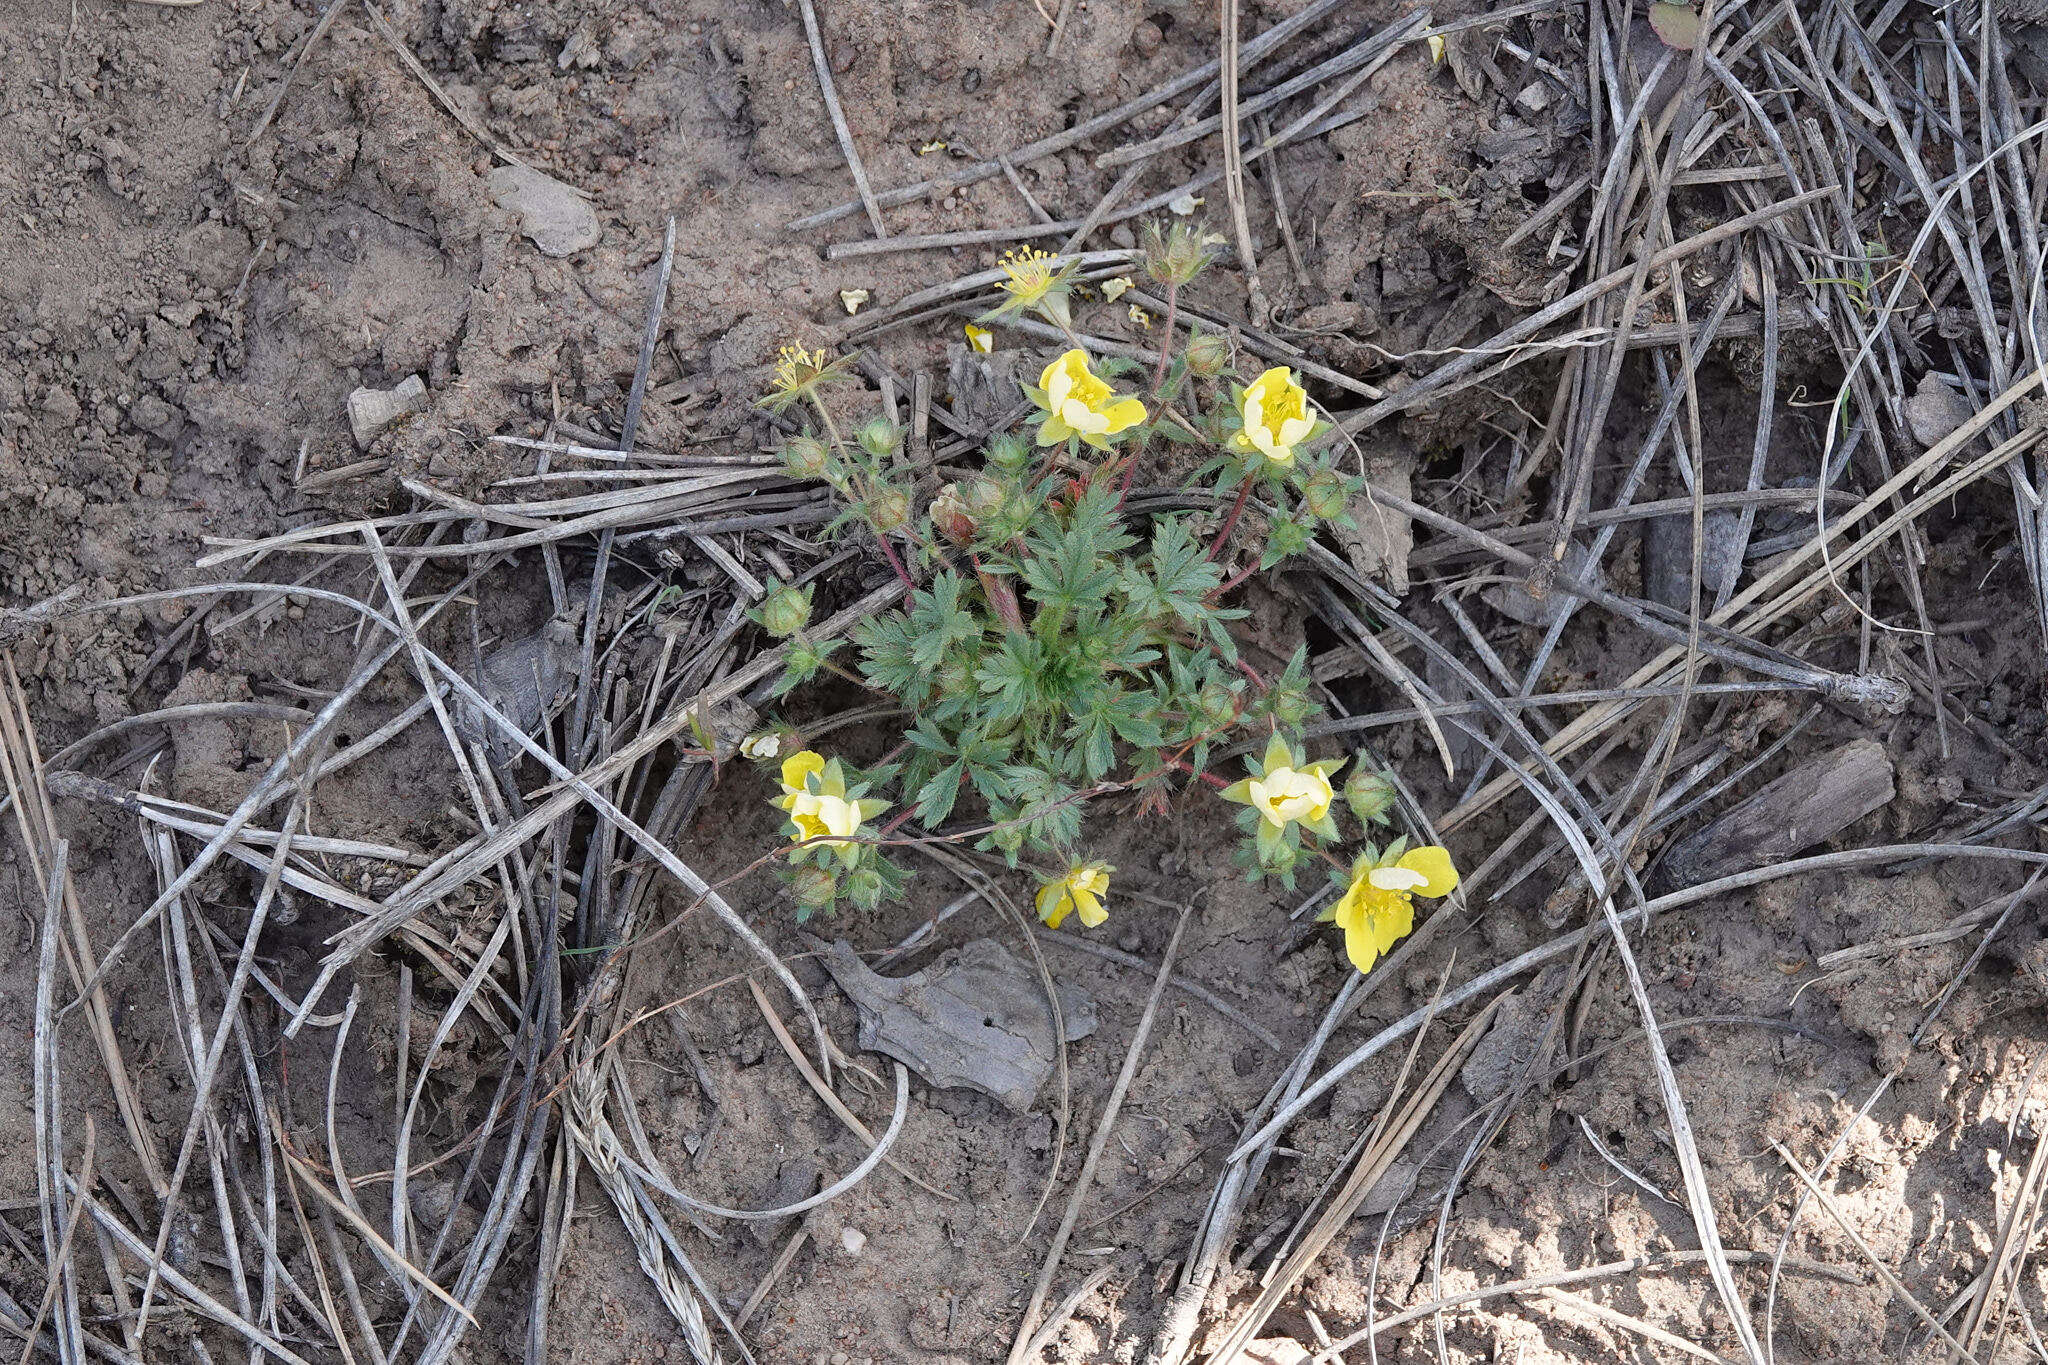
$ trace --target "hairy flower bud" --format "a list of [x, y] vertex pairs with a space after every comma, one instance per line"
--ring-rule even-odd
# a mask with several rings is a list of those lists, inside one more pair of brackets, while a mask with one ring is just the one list
[[1236, 719], [1239, 701], [1238, 696], [1229, 686], [1219, 682], [1210, 682], [1202, 687], [1198, 693], [1197, 702], [1203, 716], [1210, 724], [1217, 726], [1229, 725]]
[[887, 884], [881, 873], [870, 867], [862, 867], [849, 874], [846, 883], [846, 894], [858, 906], [865, 909], [872, 909], [878, 904]]
[[811, 435], [804, 434], [790, 437], [780, 451], [784, 469], [791, 477], [801, 479], [820, 479], [825, 477], [830, 466], [830, 451], [824, 443]]
[[1184, 356], [1190, 371], [1201, 378], [1213, 378], [1224, 372], [1230, 362], [1230, 346], [1224, 338], [1216, 334], [1204, 332], [1191, 337], [1185, 349]]
[[901, 431], [893, 421], [884, 415], [873, 419], [860, 428], [856, 438], [866, 452], [879, 459], [887, 458], [895, 453], [901, 438]]
[[835, 874], [827, 868], [811, 865], [804, 865], [793, 869], [789, 877], [790, 889], [801, 910], [804, 914], [831, 906], [839, 893]]
[[800, 589], [788, 586], [777, 587], [765, 598], [754, 617], [770, 635], [776, 638], [785, 638], [803, 629], [810, 619], [814, 584]]
[[1029, 436], [1025, 432], [1011, 431], [1001, 433], [990, 438], [984, 446], [985, 457], [991, 466], [1014, 471], [1023, 469], [1034, 457], [1035, 449]]
[[911, 509], [909, 496], [903, 490], [883, 485], [870, 497], [863, 502], [862, 507], [866, 520], [880, 534], [889, 534], [902, 528], [909, 522]]
[[1352, 812], [1362, 823], [1384, 822], [1396, 800], [1396, 791], [1392, 783], [1383, 775], [1361, 767], [1353, 773], [1343, 788], [1344, 799]]
[[1189, 283], [1207, 266], [1213, 255], [1208, 239], [1201, 230], [1183, 222], [1176, 222], [1162, 232], [1156, 224], [1148, 224], [1144, 246], [1144, 266], [1147, 274], [1158, 282], [1179, 286]]

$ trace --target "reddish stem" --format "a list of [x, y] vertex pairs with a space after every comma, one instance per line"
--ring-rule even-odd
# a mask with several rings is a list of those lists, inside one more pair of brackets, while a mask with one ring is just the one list
[[1211, 598], [1220, 598], [1234, 588], [1242, 583], [1257, 571], [1258, 566], [1255, 562], [1250, 564], [1214, 589], [1207, 595]]
[[1134, 482], [1137, 461], [1135, 455], [1130, 457], [1119, 484], [1116, 508], [1120, 510]]
[[1167, 760], [1170, 767], [1190, 774], [1207, 783], [1217, 790], [1225, 790], [1230, 784], [1214, 774], [1206, 771], [1198, 772], [1189, 764], [1183, 760], [1175, 758]]
[[1229, 536], [1236, 526], [1248, 502], [1252, 481], [1248, 472], [1241, 482], [1239, 492], [1225, 522], [1213, 541], [1208, 553], [1208, 558], [1213, 560], [1220, 554]]
[[883, 553], [896, 574], [907, 589], [914, 592], [917, 586], [889, 541], [887, 533], [877, 530], [876, 535]]

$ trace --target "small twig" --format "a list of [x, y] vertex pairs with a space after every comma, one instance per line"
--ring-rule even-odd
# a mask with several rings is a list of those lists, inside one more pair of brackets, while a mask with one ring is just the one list
[[814, 6], [813, 0], [799, 0], [799, 5], [825, 107], [834, 129], [835, 134], [876, 237], [887, 238], [888, 232], [877, 200], [838, 99]]

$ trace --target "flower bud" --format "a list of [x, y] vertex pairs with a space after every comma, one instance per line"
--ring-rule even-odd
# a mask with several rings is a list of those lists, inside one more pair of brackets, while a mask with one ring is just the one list
[[1394, 807], [1397, 795], [1393, 784], [1382, 774], [1361, 767], [1352, 774], [1343, 789], [1344, 798], [1352, 813], [1364, 824], [1385, 823], [1388, 812]]
[[1319, 519], [1332, 520], [1344, 514], [1347, 500], [1347, 491], [1344, 478], [1333, 469], [1323, 468], [1317, 470], [1308, 480], [1303, 489], [1304, 501], [1309, 511]]
[[857, 435], [856, 440], [866, 452], [879, 459], [888, 458], [896, 452], [901, 436], [900, 430], [892, 420], [885, 416], [878, 416], [862, 426]]
[[830, 451], [824, 443], [811, 435], [804, 434], [790, 437], [780, 451], [784, 469], [791, 477], [801, 479], [820, 479], [825, 477], [830, 465]]
[[1145, 272], [1159, 282], [1179, 286], [1187, 284], [1207, 266], [1213, 254], [1202, 232], [1186, 223], [1176, 222], [1162, 232], [1156, 223], [1147, 226], [1144, 249]]
[[807, 917], [809, 913], [831, 907], [838, 894], [836, 875], [829, 869], [813, 865], [802, 865], [793, 869], [789, 876], [789, 887], [799, 907], [800, 916]]
[[1213, 378], [1223, 373], [1230, 363], [1230, 346], [1224, 338], [1216, 334], [1204, 332], [1191, 337], [1185, 349], [1184, 356], [1190, 371], [1203, 378]]
[[1238, 707], [1238, 696], [1228, 685], [1218, 682], [1210, 682], [1201, 688], [1197, 697], [1197, 704], [1204, 718], [1212, 725], [1221, 726], [1230, 724], [1236, 719]]
[[930, 505], [929, 516], [932, 524], [939, 534], [956, 546], [964, 546], [973, 539], [976, 527], [975, 520], [957, 485], [949, 483], [943, 487]]
[[808, 585], [801, 589], [788, 586], [777, 587], [766, 597], [755, 614], [755, 618], [771, 636], [780, 639], [795, 634], [809, 622], [815, 585]]
[[862, 504], [865, 518], [878, 533], [888, 534], [901, 529], [909, 522], [911, 509], [909, 496], [903, 490], [888, 486], [882, 486]]
[[984, 448], [984, 455], [991, 466], [1015, 471], [1023, 469], [1034, 456], [1034, 448], [1029, 437], [1022, 432], [1005, 432], [989, 438]]
[[858, 906], [865, 909], [872, 909], [878, 904], [886, 887], [886, 883], [880, 872], [871, 867], [861, 867], [848, 876], [846, 884], [846, 894]]
[[1312, 530], [1297, 517], [1283, 516], [1275, 519], [1269, 526], [1265, 560], [1271, 564], [1304, 553], [1313, 538]]
[[1276, 876], [1290, 877], [1301, 857], [1301, 850], [1290, 842], [1280, 842], [1263, 855], [1262, 864], [1266, 871]]

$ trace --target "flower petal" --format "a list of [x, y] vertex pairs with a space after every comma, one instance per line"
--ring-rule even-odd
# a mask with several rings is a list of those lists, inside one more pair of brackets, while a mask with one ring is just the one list
[[1446, 849], [1435, 846], [1423, 846], [1411, 850], [1401, 856], [1396, 866], [1419, 873], [1426, 879], [1417, 889], [1418, 894], [1433, 897], [1440, 897], [1448, 894], [1459, 885], [1459, 876]]
[[1421, 872], [1411, 868], [1396, 866], [1374, 868], [1367, 875], [1368, 884], [1377, 889], [1392, 892], [1410, 892], [1427, 884], [1428, 878]]
[[1401, 897], [1372, 918], [1377, 947], [1382, 953], [1390, 951], [1394, 944], [1409, 933], [1413, 926], [1413, 903], [1405, 897]]
[[822, 773], [827, 761], [815, 751], [804, 750], [791, 755], [782, 762], [780, 769], [780, 780], [786, 791], [804, 791], [807, 786], [806, 778], [813, 773]]
[[1106, 420], [1106, 434], [1113, 434], [1142, 423], [1147, 415], [1145, 405], [1136, 397], [1127, 397], [1111, 403], [1102, 409], [1102, 415]]
[[1348, 957], [1354, 967], [1363, 974], [1369, 972], [1380, 954], [1375, 935], [1369, 922], [1345, 931], [1345, 945]]

